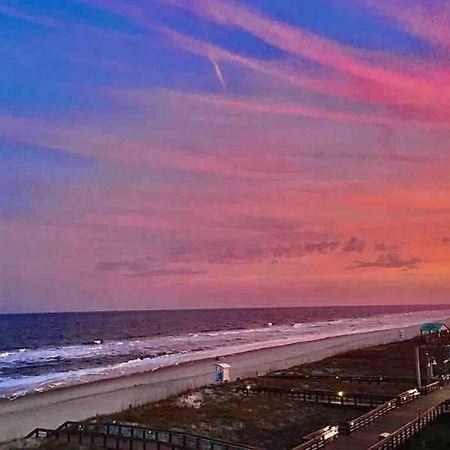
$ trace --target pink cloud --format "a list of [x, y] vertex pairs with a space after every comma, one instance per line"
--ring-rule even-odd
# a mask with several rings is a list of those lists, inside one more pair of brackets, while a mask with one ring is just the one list
[[[415, 69], [416, 64], [405, 60], [401, 66], [388, 55], [356, 49], [274, 20], [257, 11], [233, 2], [217, 2], [213, 0], [194, 0], [188, 1], [164, 0], [168, 3], [193, 12], [205, 19], [214, 21], [221, 25], [238, 27], [281, 49], [296, 58], [308, 59], [320, 64], [324, 67], [313, 77], [302, 74], [282, 61], [263, 61], [236, 54], [207, 42], [192, 38], [154, 21], [148, 11], [143, 7], [127, 4], [120, 1], [96, 0], [96, 5], [126, 16], [150, 29], [158, 31], [173, 44], [183, 50], [217, 61], [226, 61], [254, 71], [260, 74], [278, 79], [292, 86], [333, 97], [348, 99], [362, 103], [371, 103], [389, 106], [399, 116], [417, 123], [434, 122], [443, 127], [449, 122], [450, 95], [442, 91], [442, 83], [448, 75], [447, 71], [427, 65], [427, 73], [418, 73]], [[368, 63], [374, 59], [378, 64]]]
[[235, 98], [228, 96], [219, 96], [203, 94], [179, 94], [197, 101], [226, 108], [259, 113], [277, 114], [295, 117], [311, 118], [315, 119], [358, 124], [384, 125], [391, 126], [413, 125], [426, 128], [449, 128], [450, 124], [444, 121], [439, 118], [435, 121], [427, 121], [412, 114], [402, 114], [403, 117], [397, 117], [394, 115], [383, 115], [375, 113], [348, 112], [334, 111], [330, 109], [297, 105], [298, 104], [280, 103], [274, 100], [265, 100], [241, 98]]
[[310, 60], [361, 80], [366, 84], [356, 83], [358, 95], [365, 93], [365, 98], [388, 104], [420, 107], [426, 110], [437, 108], [448, 121], [447, 111], [450, 104], [450, 95], [442, 90], [441, 86], [433, 81], [432, 76], [425, 79], [410, 75], [403, 71], [392, 70], [366, 62], [370, 57], [370, 52], [358, 50], [338, 43], [331, 40], [272, 19], [255, 10], [233, 2], [220, 2], [213, 0], [192, 0], [188, 1], [166, 0], [168, 4], [173, 4], [190, 11], [204, 18], [225, 26], [231, 26], [240, 28], [254, 35], [268, 43], [292, 55]]
[[426, 3], [415, 0], [399, 2], [398, 0], [362, 0], [362, 3], [372, 8], [379, 13], [391, 19], [399, 24], [412, 33], [427, 40], [433, 44], [448, 49], [450, 46], [450, 10], [447, 2], [439, 0], [435, 0]]

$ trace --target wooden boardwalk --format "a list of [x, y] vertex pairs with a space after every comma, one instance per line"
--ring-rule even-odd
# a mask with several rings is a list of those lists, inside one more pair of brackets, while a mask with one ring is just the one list
[[348, 435], [340, 435], [338, 439], [327, 443], [324, 448], [327, 450], [364, 450], [377, 443], [379, 434], [385, 432], [393, 432], [418, 416], [429, 408], [437, 405], [450, 398], [450, 385], [446, 386], [425, 396], [421, 396], [416, 400], [391, 411], [367, 426]]
[[121, 450], [241, 450], [256, 450], [255, 448], [244, 444], [238, 444], [181, 431], [155, 429], [146, 427], [115, 423], [79, 422], [67, 421], [55, 429], [36, 428], [25, 437], [28, 438], [44, 438], [55, 441], [88, 445], [92, 444], [102, 448]]

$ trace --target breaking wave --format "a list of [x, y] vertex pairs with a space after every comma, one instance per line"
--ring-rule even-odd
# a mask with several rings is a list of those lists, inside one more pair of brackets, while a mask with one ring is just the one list
[[211, 330], [170, 336], [160, 335], [137, 339], [104, 341], [98, 340], [84, 344], [27, 349], [21, 348], [0, 352], [0, 397], [12, 397], [38, 391], [92, 381], [101, 378], [118, 376], [152, 370], [197, 360], [281, 345], [316, 340], [329, 337], [405, 327], [450, 316], [450, 309], [436, 311], [418, 311], [395, 314], [379, 314], [366, 317], [343, 318], [311, 322], [299, 322], [278, 325], [272, 322], [269, 327], [266, 323], [258, 327], [244, 328], [216, 331]]

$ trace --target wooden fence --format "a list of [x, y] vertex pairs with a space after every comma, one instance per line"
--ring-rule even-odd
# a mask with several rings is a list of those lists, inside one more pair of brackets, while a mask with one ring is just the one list
[[168, 449], [177, 450], [254, 450], [254, 448], [243, 444], [237, 444], [184, 432], [170, 431], [153, 428], [126, 425], [114, 423], [76, 422], [69, 421], [54, 430], [36, 428], [26, 438], [37, 437], [53, 438], [60, 441], [75, 442], [82, 444], [94, 443], [98, 446], [109, 449], [132, 450]]

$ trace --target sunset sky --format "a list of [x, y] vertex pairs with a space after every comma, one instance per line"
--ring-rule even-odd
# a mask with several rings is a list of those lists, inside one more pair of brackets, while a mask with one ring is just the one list
[[0, 312], [124, 309], [380, 304], [450, 303], [450, 3], [445, 0], [0, 0]]

